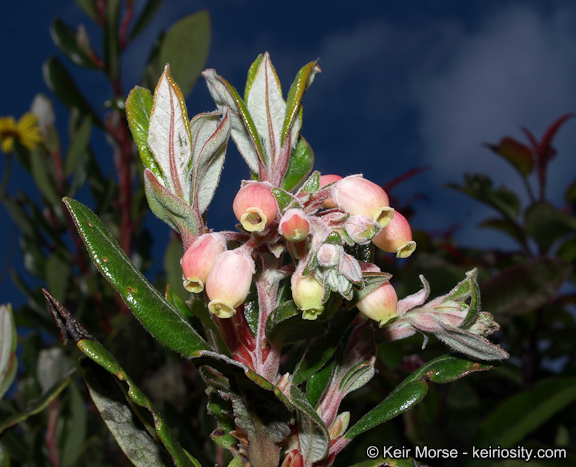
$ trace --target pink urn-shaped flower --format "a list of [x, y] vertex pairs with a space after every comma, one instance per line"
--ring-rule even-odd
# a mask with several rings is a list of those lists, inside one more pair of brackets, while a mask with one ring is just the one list
[[306, 217], [306, 214], [300, 209], [290, 209], [285, 212], [280, 221], [279, 226], [279, 233], [287, 240], [291, 242], [297, 242], [306, 238], [310, 230], [310, 223]]
[[372, 238], [372, 242], [379, 248], [390, 253], [395, 253], [398, 258], [405, 258], [411, 255], [416, 248], [416, 243], [412, 239], [412, 232], [409, 224], [405, 217], [400, 213], [395, 211], [394, 216], [388, 225]]
[[243, 248], [239, 248], [234, 250], [225, 251], [218, 256], [210, 272], [206, 281], [205, 291], [210, 301], [208, 305], [209, 311], [221, 318], [231, 318], [236, 312], [236, 308], [244, 303], [249, 293], [253, 275], [255, 271], [255, 265], [250, 252]]
[[205, 283], [217, 257], [227, 249], [226, 243], [224, 237], [218, 234], [212, 233], [202, 235], [195, 240], [186, 251], [183, 256], [181, 262], [183, 273], [183, 284], [186, 290], [196, 293], [201, 293], [204, 289]]
[[374, 290], [358, 302], [356, 306], [367, 317], [378, 322], [382, 325], [397, 313], [397, 307], [398, 299], [396, 291], [389, 281], [387, 281]]
[[[330, 184], [338, 181], [342, 179], [343, 177], [333, 174], [329, 174], [320, 176], [320, 188]], [[322, 208], [336, 208], [337, 206], [331, 197], [328, 197], [322, 204]]]
[[252, 181], [245, 182], [234, 199], [233, 208], [236, 217], [240, 222], [245, 230], [249, 232], [261, 232], [275, 220], [278, 211], [278, 207], [276, 199], [271, 191], [272, 187], [269, 183]]
[[378, 185], [360, 176], [349, 176], [337, 182], [332, 192], [332, 197], [339, 209], [351, 215], [363, 215], [369, 217], [375, 221], [383, 228], [389, 223], [393, 216], [394, 211], [389, 205], [389, 199], [385, 191]]

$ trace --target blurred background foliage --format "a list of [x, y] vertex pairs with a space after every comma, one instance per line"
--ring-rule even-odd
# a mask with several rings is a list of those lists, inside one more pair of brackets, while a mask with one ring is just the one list
[[[42, 74], [53, 95], [38, 97], [32, 105], [43, 140], [38, 144], [30, 144], [30, 135], [20, 126], [11, 127], [12, 147], [6, 145], [0, 194], [2, 204], [20, 230], [20, 244], [28, 277], [12, 272], [12, 281], [27, 297], [27, 303], [14, 310], [15, 334], [11, 321], [0, 316], [0, 395], [6, 391], [0, 402], [0, 465], [58, 466], [129, 465], [97, 412], [79, 375], [78, 351], [60, 344], [58, 328], [51, 321], [41, 289], [46, 287], [113, 354], [164, 415], [182, 445], [205, 465], [223, 465], [227, 456], [208, 437], [216, 425], [207, 413], [204, 386], [194, 368], [157, 344], [130, 315], [125, 305], [93, 266], [62, 203], [62, 196], [83, 198], [116, 237], [137, 268], [150, 273], [153, 235], [144, 222], [148, 212], [141, 181], [142, 167], [126, 123], [124, 103], [128, 89], [121, 89], [122, 52], [143, 33], [163, 1], [149, 0], [136, 18], [131, 0], [76, 0], [89, 19], [99, 26], [99, 34], [89, 36], [82, 25], [68, 25], [57, 19], [51, 25], [51, 35], [60, 53], [46, 60]], [[424, 231], [413, 232], [419, 248], [411, 258], [400, 263], [385, 256], [376, 257], [382, 269], [394, 273], [393, 282], [401, 297], [419, 290], [421, 273], [430, 281], [434, 297], [446, 292], [469, 270], [478, 266], [484, 310], [491, 312], [502, 327], [495, 338], [512, 356], [494, 371], [479, 373], [448, 385], [431, 385], [427, 397], [416, 408], [362, 436], [339, 456], [339, 466], [364, 460], [367, 445], [424, 446], [464, 450], [489, 446], [568, 449], [569, 460], [541, 460], [530, 465], [567, 465], [576, 460], [576, 382], [575, 351], [576, 178], [565, 190], [564, 205], [552, 205], [546, 198], [548, 168], [556, 156], [554, 137], [574, 115], [566, 114], [553, 123], [540, 139], [524, 128], [525, 142], [507, 137], [485, 148], [515, 167], [526, 191], [518, 194], [505, 186], [496, 187], [488, 174], [466, 175], [461, 185], [451, 185], [455, 196], [469, 196], [491, 207], [496, 214], [482, 222], [481, 228], [495, 229], [510, 237], [517, 247], [504, 250], [463, 248], [455, 242], [452, 229], [441, 235]], [[142, 69], [141, 85], [153, 90], [166, 62], [186, 97], [206, 65], [211, 33], [209, 12], [201, 10], [181, 19], [159, 35]], [[374, 406], [416, 368], [445, 351], [445, 346], [433, 340], [423, 351], [421, 335], [403, 341], [381, 344], [377, 376], [365, 387], [348, 396], [343, 408], [359, 414]], [[163, 291], [169, 283], [180, 297], [186, 296], [181, 284], [180, 259], [183, 247], [175, 235], [166, 247], [163, 272], [155, 272], [154, 284]], [[81, 67], [101, 75], [109, 83], [110, 95], [106, 102], [91, 103], [90, 92], [72, 78], [71, 67]], [[5, 191], [13, 162], [23, 166], [38, 191], [38, 197]], [[425, 169], [419, 168], [385, 185], [394, 205], [409, 217], [418, 207], [419, 192], [408, 203], [393, 199], [396, 185], [425, 175]], [[51, 99], [57, 99], [69, 109], [66, 135], [58, 133], [64, 124], [55, 122]], [[514, 461], [475, 461], [465, 456], [452, 465], [525, 465]], [[446, 460], [426, 460], [431, 465], [450, 465]], [[3, 126], [0, 130], [4, 143], [9, 135]], [[108, 152], [94, 151], [107, 143]]]

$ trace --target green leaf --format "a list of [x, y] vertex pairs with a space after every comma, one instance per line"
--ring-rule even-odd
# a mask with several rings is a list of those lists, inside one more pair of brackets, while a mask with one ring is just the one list
[[78, 167], [81, 162], [87, 160], [87, 152], [90, 139], [92, 124], [90, 116], [89, 115], [82, 119], [79, 125], [71, 136], [70, 144], [65, 158], [64, 171], [67, 176], [71, 175]]
[[529, 313], [537, 309], [548, 302], [562, 285], [569, 275], [571, 270], [570, 265], [563, 260], [543, 257], [529, 260], [521, 264], [510, 267], [499, 274], [484, 282], [481, 286], [481, 293], [483, 301], [483, 308], [491, 313], [500, 321], [504, 321], [515, 315]]
[[473, 333], [464, 329], [456, 328], [448, 326], [438, 319], [434, 319], [437, 325], [443, 328], [442, 332], [435, 333], [436, 337], [457, 351], [479, 360], [502, 360], [508, 358], [509, 354], [498, 346], [492, 343], [483, 337]]
[[210, 394], [209, 401], [207, 407], [209, 411], [216, 419], [218, 423], [218, 428], [209, 437], [217, 444], [228, 449], [234, 448], [239, 441], [230, 433], [236, 429], [233, 418], [233, 409], [230, 401], [226, 401], [219, 396], [216, 392], [212, 391]]
[[310, 376], [306, 382], [306, 396], [308, 401], [313, 407], [317, 407], [322, 395], [331, 381], [332, 381], [332, 376], [336, 367], [336, 357], [333, 357], [323, 368]]
[[473, 444], [482, 446], [497, 445], [507, 448], [514, 446], [521, 442], [532, 432], [545, 423], [555, 415], [564, 410], [576, 400], [576, 378], [572, 377], [558, 378], [542, 381], [533, 389], [519, 393], [507, 399], [490, 414], [481, 424], [478, 435]]
[[[84, 378], [89, 390], [90, 395], [107, 426], [126, 455], [135, 466], [171, 466], [175, 464], [181, 466], [201, 466], [198, 462], [184, 451], [173, 438], [168, 428], [159, 413], [155, 411], [148, 400], [125, 374], [121, 368], [118, 369], [119, 378], [85, 357], [82, 361], [84, 372]], [[158, 437], [152, 436], [154, 432]]]
[[52, 401], [56, 399], [72, 380], [72, 375], [68, 375], [56, 384], [40, 398], [35, 401], [27, 410], [17, 413], [5, 419], [0, 421], [0, 434], [5, 430], [26, 420], [31, 416], [39, 413], [45, 409], [50, 403]]
[[493, 152], [502, 157], [515, 167], [518, 172], [524, 177], [528, 176], [532, 172], [534, 165], [534, 156], [531, 149], [527, 146], [510, 137], [506, 137], [502, 139], [498, 145], [485, 144], [486, 147], [490, 148]]
[[53, 252], [48, 258], [45, 265], [45, 276], [47, 285], [55, 297], [62, 299], [65, 297], [66, 290], [69, 283], [70, 275], [70, 263], [56, 252]]
[[54, 179], [53, 170], [50, 159], [48, 159], [45, 153], [38, 148], [34, 148], [30, 153], [31, 166], [33, 178], [36, 185], [49, 204], [53, 206], [60, 206], [61, 197], [56, 188], [56, 184]]
[[314, 154], [312, 149], [305, 139], [299, 136], [297, 144], [290, 157], [288, 169], [281, 186], [284, 190], [289, 191], [296, 187], [311, 171], [314, 163]]
[[488, 177], [484, 175], [475, 175], [465, 174], [465, 183], [461, 186], [453, 184], [448, 184], [447, 186], [469, 195], [477, 200], [490, 206], [500, 212], [506, 217], [513, 220], [518, 217], [520, 210], [520, 202], [516, 194], [504, 186], [494, 189], [492, 180]]
[[258, 174], [259, 172], [260, 164], [264, 165], [264, 150], [254, 122], [244, 102], [237, 92], [235, 88], [214, 72], [214, 70], [210, 69], [202, 73], [207, 82], [210, 93], [216, 104], [219, 111], [223, 112], [228, 108], [230, 112], [231, 124], [231, 135], [234, 140], [239, 151], [253, 173]]
[[156, 13], [162, 4], [164, 0], [148, 0], [142, 11], [139, 16], [136, 20], [134, 25], [130, 33], [129, 38], [131, 39], [135, 38], [138, 34], [142, 32], [148, 24], [154, 17]]
[[349, 439], [359, 435], [387, 421], [404, 412], [422, 400], [426, 395], [428, 388], [428, 381], [441, 384], [453, 381], [473, 372], [486, 370], [492, 368], [491, 366], [472, 361], [456, 355], [443, 355], [424, 365], [403, 381], [389, 394], [387, 398], [366, 414], [346, 433], [345, 438]]
[[160, 74], [165, 65], [169, 63], [174, 80], [179, 84], [183, 95], [187, 96], [196, 82], [205, 66], [208, 56], [211, 39], [211, 30], [210, 17], [207, 9], [188, 16], [175, 23], [166, 33], [163, 38], [159, 54], [159, 67], [158, 74]]
[[99, 14], [97, 5], [95, 0], [74, 0], [77, 5], [83, 10], [85, 14], [89, 16], [94, 22], [99, 23]]
[[79, 66], [95, 69], [98, 67], [90, 57], [78, 44], [77, 39], [76, 32], [62, 21], [58, 18], [53, 21], [50, 27], [50, 33], [55, 44], [73, 63]]
[[192, 357], [202, 350], [209, 349], [208, 345], [174, 307], [169, 304], [164, 298], [133, 265], [99, 218], [85, 206], [76, 200], [65, 197], [64, 201], [73, 219], [77, 229], [94, 263], [101, 273], [119, 293], [141, 323], [153, 336], [166, 346], [187, 357]]
[[576, 231], [576, 217], [563, 212], [547, 202], [539, 202], [530, 206], [526, 211], [525, 215], [526, 231], [529, 237], [533, 238], [536, 242], [544, 251], [548, 251], [554, 243], [565, 235], [572, 234]]
[[12, 307], [9, 305], [0, 305], [0, 400], [12, 383], [16, 374], [18, 363], [16, 354], [17, 338], [16, 329], [13, 316]]
[[75, 384], [70, 384], [69, 389], [70, 398], [69, 405], [71, 416], [64, 419], [65, 428], [63, 449], [61, 453], [63, 466], [70, 466], [77, 465], [78, 459], [80, 455], [85, 447], [85, 443], [87, 430], [87, 413], [84, 400], [79, 390]]
[[293, 384], [298, 385], [302, 383], [319, 370], [327, 363], [334, 353], [340, 341], [348, 328], [357, 316], [357, 312], [350, 310], [340, 310], [329, 322], [329, 331], [323, 336], [313, 339], [305, 351], [294, 372], [293, 379]]
[[246, 100], [254, 82], [257, 73], [259, 69], [260, 64], [263, 58], [263, 54], [259, 54], [248, 70], [246, 83], [244, 93], [244, 102]]
[[314, 321], [304, 320], [300, 311], [295, 305], [293, 301], [289, 300], [278, 306], [268, 317], [265, 328], [266, 338], [271, 342], [277, 345], [292, 343], [298, 341], [311, 339], [325, 334], [327, 330], [325, 324], [318, 321]]
[[304, 461], [304, 465], [310, 465], [323, 459], [327, 456], [330, 446], [330, 437], [327, 429], [323, 421], [310, 404], [303, 393], [295, 386], [291, 386], [290, 391], [290, 399], [297, 411], [299, 452], [302, 456]]
[[180, 263], [183, 253], [183, 248], [182, 243], [179, 238], [173, 236], [167, 246], [164, 256], [164, 270], [166, 273], [166, 280], [174, 294], [180, 297], [187, 297], [189, 294], [183, 286], [182, 279], [182, 268]]
[[60, 100], [67, 108], [71, 109], [75, 107], [79, 110], [82, 115], [90, 115], [94, 123], [103, 129], [103, 124], [81, 92], [76, 85], [74, 80], [60, 60], [55, 57], [51, 57], [43, 63], [43, 74], [45, 82], [50, 89]]
[[119, 29], [120, 8], [121, 4], [120, 0], [108, 0], [105, 4], [105, 10], [103, 32], [104, 61], [106, 72], [111, 81], [116, 81], [119, 77], [120, 58]]
[[[283, 143], [289, 131], [294, 135], [290, 142], [291, 144], [294, 137], [299, 132], [301, 124], [300, 109], [301, 111], [301, 100], [304, 94], [313, 81], [316, 74], [321, 71], [316, 61], [309, 63], [299, 70], [291, 87], [288, 93], [286, 105], [286, 112], [282, 132], [281, 140]], [[294, 123], [298, 120], [298, 124]]]
[[126, 101], [126, 111], [128, 123], [139, 152], [144, 167], [152, 171], [156, 178], [164, 181], [164, 175], [156, 161], [148, 146], [148, 137], [150, 122], [150, 117], [153, 105], [153, 99], [149, 90], [141, 87], [136, 86], [130, 93]]

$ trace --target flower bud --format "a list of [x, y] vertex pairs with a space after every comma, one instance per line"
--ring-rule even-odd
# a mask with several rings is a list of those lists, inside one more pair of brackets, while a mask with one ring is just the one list
[[308, 234], [310, 230], [310, 223], [306, 217], [305, 213], [300, 209], [290, 209], [285, 212], [280, 221], [279, 226], [279, 231], [286, 240], [293, 242], [297, 242], [303, 240]]
[[196, 293], [202, 292], [209, 273], [212, 268], [217, 257], [227, 249], [226, 243], [223, 237], [217, 234], [210, 233], [204, 234], [197, 238], [190, 246], [183, 255], [181, 263], [183, 272], [183, 284], [186, 290]]
[[395, 290], [388, 280], [383, 284], [359, 301], [356, 306], [364, 315], [378, 322], [382, 325], [386, 323], [390, 318], [396, 314], [398, 298]]
[[324, 243], [319, 247], [317, 255], [317, 260], [319, 265], [326, 268], [334, 267], [340, 263], [340, 255], [344, 253], [344, 252], [341, 246], [328, 243]]
[[294, 273], [291, 280], [292, 290], [292, 296], [295, 303], [298, 308], [303, 311], [302, 319], [314, 320], [323, 312], [324, 308], [322, 300], [323, 296], [323, 287], [316, 279], [313, 273], [306, 276]]
[[416, 244], [412, 239], [412, 232], [409, 223], [403, 215], [396, 211], [391, 222], [376, 235], [372, 238], [372, 242], [379, 248], [390, 253], [395, 253], [398, 258], [405, 258], [411, 255], [416, 248]]
[[233, 203], [233, 209], [236, 216], [246, 231], [251, 232], [261, 232], [271, 223], [275, 220], [278, 209], [277, 202], [271, 190], [271, 185], [262, 182], [250, 181], [244, 184], [238, 192]]
[[352, 215], [345, 221], [344, 228], [349, 237], [355, 243], [361, 245], [367, 244], [376, 234], [381, 228], [377, 222], [367, 216], [361, 215]]
[[236, 313], [235, 309], [245, 301], [250, 289], [255, 268], [254, 261], [247, 250], [237, 249], [223, 252], [217, 258], [207, 278], [205, 290], [210, 301], [208, 307], [211, 312], [220, 318], [230, 318]]
[[[338, 181], [342, 179], [342, 177], [338, 175], [332, 174], [322, 175], [320, 178], [320, 186], [321, 188], [327, 185]], [[327, 198], [322, 204], [322, 208], [333, 208], [337, 207], [332, 198]]]
[[394, 214], [394, 210], [389, 207], [389, 200], [385, 191], [378, 185], [360, 176], [349, 176], [337, 182], [333, 190], [333, 198], [339, 209], [351, 215], [361, 215], [368, 216], [379, 224], [382, 228], [388, 225]]

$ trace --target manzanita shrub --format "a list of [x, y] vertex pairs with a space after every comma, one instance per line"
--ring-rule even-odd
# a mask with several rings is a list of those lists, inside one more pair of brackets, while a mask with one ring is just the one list
[[[153, 213], [180, 234], [184, 248], [182, 257], [183, 285], [190, 295], [180, 298], [170, 286], [162, 295], [129, 260], [101, 219], [82, 203], [68, 197], [63, 200], [93, 261], [151, 336], [198, 368], [206, 387], [206, 404], [218, 423], [211, 440], [230, 452], [229, 466], [337, 466], [337, 455], [355, 438], [412, 407], [426, 395], [428, 382], [445, 383], [474, 372], [492, 368], [487, 362], [508, 358], [506, 352], [485, 338], [498, 328], [491, 315], [481, 309], [476, 270], [470, 270], [448, 294], [428, 301], [431, 288], [421, 275], [422, 290], [399, 300], [388, 274], [373, 263], [374, 247], [402, 259], [412, 254], [416, 247], [408, 221], [390, 205], [388, 195], [377, 183], [359, 175], [341, 176], [313, 171], [314, 152], [300, 133], [302, 121], [302, 98], [320, 70], [315, 61], [299, 70], [285, 100], [268, 54], [263, 54], [250, 67], [243, 97], [212, 69], [203, 73], [217, 110], [188, 118], [183, 96], [167, 65], [154, 93], [137, 86], [125, 102], [129, 125], [143, 162], [146, 198]], [[115, 359], [48, 291], [44, 292], [64, 340], [72, 339], [83, 353], [82, 366], [90, 395], [120, 447], [135, 465], [199, 465], [198, 454], [182, 448], [165, 419]], [[432, 334], [458, 353], [446, 354], [422, 365], [366, 414], [350, 413], [340, 407], [345, 396], [367, 384], [374, 375], [379, 342], [402, 339], [417, 333], [423, 334], [423, 347]], [[248, 166], [232, 205], [238, 223], [235, 231], [212, 231], [205, 215], [216, 191], [230, 136]]]

